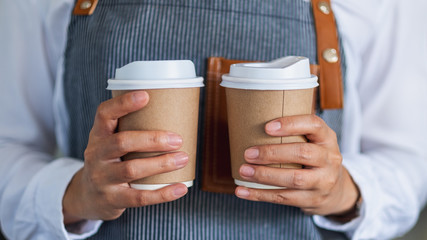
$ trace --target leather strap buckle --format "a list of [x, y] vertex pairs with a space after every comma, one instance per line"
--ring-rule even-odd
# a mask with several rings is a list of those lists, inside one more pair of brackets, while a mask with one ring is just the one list
[[95, 10], [98, 3], [98, 0], [78, 0], [73, 11], [73, 14], [76, 15], [92, 15]]

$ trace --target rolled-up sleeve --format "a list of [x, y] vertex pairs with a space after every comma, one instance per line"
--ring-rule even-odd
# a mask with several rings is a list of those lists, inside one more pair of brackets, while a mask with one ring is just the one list
[[59, 1], [26, 1], [0, 1], [0, 177], [0, 222], [2, 231], [8, 239], [57, 239], [84, 238], [94, 233], [99, 227], [101, 221], [88, 221], [74, 233], [67, 232], [63, 223], [62, 204], [63, 195], [71, 178], [84, 164], [81, 160], [66, 158], [55, 159], [56, 148], [55, 125], [53, 114], [53, 96], [57, 67], [65, 46], [66, 34], [66, 28], [68, 24], [72, 5], [74, 1], [69, 0]]
[[[345, 126], [345, 137], [342, 150], [344, 159], [343, 163], [359, 187], [363, 197], [363, 205], [361, 216], [352, 222], [343, 225], [332, 222], [321, 216], [314, 216], [315, 223], [324, 228], [346, 232], [354, 239], [389, 239], [402, 235], [416, 224], [418, 215], [425, 203], [427, 195], [427, 123], [427, 44], [427, 30], [424, 25], [427, 20], [425, 13], [427, 6], [426, 1], [359, 1], [356, 5], [365, 7], [351, 7], [351, 0], [337, 1], [334, 6], [340, 10], [337, 15], [338, 23], [343, 34], [343, 43], [351, 50], [347, 53], [352, 59], [347, 78], [350, 95], [358, 100], [351, 113], [347, 112]], [[361, 15], [368, 15], [364, 19]]]

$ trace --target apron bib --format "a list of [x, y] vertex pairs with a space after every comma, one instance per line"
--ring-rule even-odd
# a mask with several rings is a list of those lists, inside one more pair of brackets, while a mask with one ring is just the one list
[[[95, 12], [90, 16], [72, 16], [68, 31], [68, 38], [65, 56], [64, 87], [65, 99], [70, 119], [69, 140], [69, 151], [71, 156], [82, 160], [97, 107], [100, 103], [111, 98], [111, 92], [106, 90], [108, 79], [114, 77], [115, 69], [133, 61], [143, 60], [189, 59], [195, 63], [197, 75], [206, 77], [207, 58], [211, 56], [220, 56], [231, 59], [266, 61], [289, 55], [307, 56], [312, 64], [317, 64], [316, 35], [311, 3], [301, 0], [285, 0], [281, 1], [269, 0], [162, 0], [152, 1], [130, 0], [104, 0], [99, 2]], [[173, 202], [138, 208], [127, 209], [118, 220], [104, 222], [98, 233], [89, 239], [286, 239], [322, 239], [310, 216], [306, 215], [298, 208], [280, 205], [242, 200], [232, 195], [205, 192], [200, 190], [200, 150], [195, 183], [185, 197]], [[318, 113], [340, 136], [341, 118], [341, 110], [326, 110]], [[199, 132], [202, 133], [204, 97], [201, 89]], [[199, 133], [199, 149], [201, 145]]]

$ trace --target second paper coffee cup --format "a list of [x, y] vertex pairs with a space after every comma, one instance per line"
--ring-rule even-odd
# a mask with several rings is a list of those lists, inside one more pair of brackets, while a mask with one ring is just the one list
[[[266, 134], [264, 129], [267, 122], [285, 116], [308, 114], [312, 114], [314, 88], [318, 86], [317, 80], [317, 76], [311, 75], [310, 70], [309, 60], [304, 57], [289, 56], [265, 63], [249, 63], [235, 64], [231, 65], [229, 74], [223, 75], [221, 85], [226, 88], [226, 94], [230, 148], [232, 171], [232, 175], [236, 184], [252, 188], [269, 189], [283, 188], [281, 187], [261, 184], [246, 181], [240, 177], [239, 170], [240, 166], [245, 163], [244, 157], [244, 153], [247, 148], [259, 145], [265, 145], [295, 142], [306, 142], [305, 136], [277, 137], [273, 137]], [[268, 166], [272, 167], [287, 168], [300, 168], [302, 165], [294, 164], [277, 164]]]
[[[139, 90], [146, 90], [150, 97], [149, 103], [145, 107], [138, 111], [129, 114], [119, 119], [118, 131], [154, 131], [158, 130], [174, 132], [180, 135], [183, 139], [183, 144], [179, 151], [186, 152], [189, 156], [189, 162], [184, 168], [170, 172], [156, 175], [148, 177], [135, 181], [130, 184], [132, 188], [147, 190], [155, 190], [173, 183], [184, 183], [188, 187], [192, 186], [195, 175], [198, 121], [199, 99], [200, 87], [203, 87], [203, 78], [196, 76], [194, 64], [188, 60], [169, 60], [167, 61], [141, 61], [133, 62], [123, 67], [116, 70], [115, 78], [108, 80], [108, 90], [112, 90], [113, 97], [117, 97], [130, 91]], [[156, 156], [167, 153], [165, 152], [150, 152], [148, 153], [130, 153], [121, 158], [125, 161], [140, 158], [144, 158]]]

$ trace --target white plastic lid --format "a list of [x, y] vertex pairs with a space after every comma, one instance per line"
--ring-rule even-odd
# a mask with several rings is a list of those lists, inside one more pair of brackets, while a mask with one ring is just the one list
[[230, 69], [230, 73], [222, 76], [221, 86], [229, 88], [260, 90], [288, 90], [313, 88], [318, 86], [317, 80], [317, 76], [311, 75], [310, 70], [309, 59], [305, 57], [293, 56], [290, 56], [278, 59], [273, 61], [264, 63], [259, 62], [255, 63], [244, 63], [231, 65]]
[[203, 77], [197, 77], [195, 71], [195, 67], [192, 61], [188, 60], [165, 60], [163, 61], [136, 61], [128, 64], [116, 70], [114, 79], [109, 79], [107, 90], [125, 90], [148, 89], [182, 88], [203, 87]]
[[[135, 189], [142, 190], [156, 190], [170, 185], [174, 183], [166, 184], [135, 184], [131, 183], [130, 186]], [[188, 187], [192, 187], [193, 185], [193, 180], [190, 181], [182, 182], [180, 183], [182, 183]]]
[[245, 181], [241, 181], [241, 180], [234, 179], [235, 184], [239, 186], [242, 186], [250, 188], [261, 189], [286, 189], [286, 187], [282, 187], [276, 186], [268, 185], [257, 183]]

